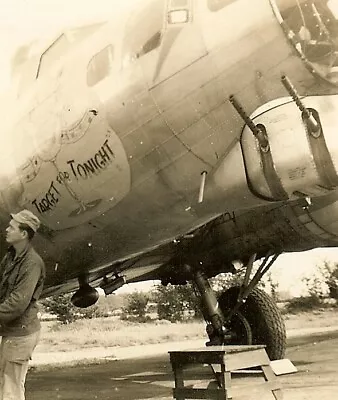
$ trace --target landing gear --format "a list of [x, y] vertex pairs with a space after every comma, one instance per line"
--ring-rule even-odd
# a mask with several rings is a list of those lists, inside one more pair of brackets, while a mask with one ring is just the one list
[[[281, 314], [276, 304], [270, 296], [258, 288], [254, 288], [251, 292], [246, 301], [240, 308], [238, 312], [234, 314], [229, 324], [229, 328], [234, 334], [231, 344], [262, 344], [266, 345], [266, 350], [270, 360], [283, 359], [285, 355], [286, 345], [286, 334], [285, 325]], [[233, 287], [223, 293], [219, 299], [219, 305], [224, 315], [227, 315], [236, 304], [240, 288], [238, 287]], [[247, 322], [251, 332], [249, 333], [242, 328], [243, 321]]]
[[[240, 312], [238, 312], [232, 316], [230, 320], [225, 323], [229, 333], [228, 337], [225, 343], [229, 345], [249, 345], [253, 344], [252, 329], [246, 317]], [[220, 307], [225, 316], [228, 311], [230, 310], [224, 307], [223, 308], [224, 304], [219, 303]]]
[[194, 285], [199, 294], [203, 316], [207, 324], [206, 329], [209, 339], [207, 346], [213, 345], [228, 344], [248, 345], [253, 344], [264, 344], [268, 355], [271, 360], [284, 358], [286, 346], [286, 334], [285, 327], [282, 316], [278, 308], [273, 299], [261, 290], [255, 287], [262, 276], [266, 273], [278, 256], [269, 253], [266, 257], [250, 282], [249, 282], [253, 264], [257, 255], [253, 255], [249, 260], [246, 266], [246, 271], [243, 283], [240, 287], [233, 287], [227, 290], [217, 299], [208, 281], [201, 271], [193, 272], [189, 266]]

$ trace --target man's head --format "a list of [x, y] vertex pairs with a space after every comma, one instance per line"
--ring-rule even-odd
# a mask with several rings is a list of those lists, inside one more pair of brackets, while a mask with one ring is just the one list
[[35, 233], [38, 229], [40, 225], [40, 221], [31, 211], [27, 210], [23, 210], [18, 213], [14, 214], [10, 214], [12, 218], [6, 230], [6, 240], [9, 244], [14, 245], [21, 242], [25, 241], [29, 241], [33, 238]]

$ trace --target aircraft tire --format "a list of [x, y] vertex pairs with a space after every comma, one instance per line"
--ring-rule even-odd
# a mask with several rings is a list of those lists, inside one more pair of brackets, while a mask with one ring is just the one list
[[[248, 297], [245, 303], [241, 306], [240, 311], [250, 325], [252, 333], [252, 344], [262, 344], [266, 345], [266, 350], [270, 360], [283, 359], [285, 355], [286, 345], [286, 330], [283, 318], [274, 300], [266, 293], [260, 289], [255, 288]], [[219, 299], [219, 305], [224, 314], [228, 312], [230, 307], [233, 307], [237, 300], [239, 291], [239, 287], [233, 287], [223, 293]], [[251, 344], [249, 342], [245, 344]]]

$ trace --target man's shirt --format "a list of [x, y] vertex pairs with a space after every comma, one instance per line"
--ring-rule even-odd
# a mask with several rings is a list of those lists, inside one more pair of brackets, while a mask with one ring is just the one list
[[45, 269], [44, 262], [29, 243], [21, 253], [16, 255], [14, 249], [11, 247], [0, 263], [0, 336], [24, 336], [34, 333], [40, 329], [40, 322], [37, 316], [38, 310], [37, 301], [41, 294], [45, 277]]

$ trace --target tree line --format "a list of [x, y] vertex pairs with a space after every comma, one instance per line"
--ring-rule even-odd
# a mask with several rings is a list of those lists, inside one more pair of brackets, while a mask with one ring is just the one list
[[[70, 299], [72, 294], [64, 294], [47, 298], [41, 302], [43, 312], [55, 315], [58, 321], [62, 323], [71, 323], [78, 319], [89, 318], [108, 317], [120, 310], [118, 314], [121, 319], [142, 322], [146, 322], [154, 318], [174, 322], [183, 321], [191, 319], [202, 319], [199, 296], [195, 292], [193, 285], [189, 284], [183, 285], [170, 285], [164, 286], [158, 283], [151, 292], [136, 291], [129, 294], [108, 296], [97, 304], [86, 309], [80, 309], [72, 305]], [[329, 306], [336, 306], [338, 301], [338, 263], [332, 265], [326, 262], [318, 268], [318, 274], [303, 279], [308, 293], [304, 296], [288, 300], [287, 311], [291, 312], [309, 310], [320, 307], [325, 307], [328, 299], [332, 300]], [[227, 274], [221, 274], [209, 280], [217, 296], [232, 286], [240, 285], [243, 279], [244, 269], [235, 275]], [[273, 279], [270, 272], [259, 283], [260, 288], [266, 290], [277, 302], [279, 299], [278, 283]]]

